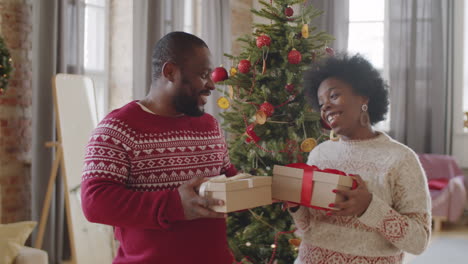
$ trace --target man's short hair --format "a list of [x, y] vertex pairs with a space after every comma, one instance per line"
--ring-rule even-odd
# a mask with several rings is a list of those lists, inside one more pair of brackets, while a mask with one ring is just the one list
[[182, 64], [185, 59], [190, 56], [192, 52], [195, 47], [204, 47], [208, 48], [207, 44], [201, 39], [194, 35], [184, 32], [177, 31], [169, 33], [159, 40], [156, 44], [153, 50], [152, 61], [152, 79], [157, 80], [161, 75], [163, 66], [166, 62], [171, 61], [177, 64]]

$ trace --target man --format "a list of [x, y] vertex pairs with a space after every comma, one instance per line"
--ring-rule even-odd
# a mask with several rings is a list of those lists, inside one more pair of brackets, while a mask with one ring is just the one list
[[232, 264], [232, 257], [227, 244], [225, 215], [208, 209], [210, 205], [218, 204], [223, 205], [223, 201], [200, 197], [195, 189], [208, 177], [224, 174], [231, 176], [237, 173], [230, 161], [222, 132], [216, 120], [210, 115], [204, 113], [204, 107], [211, 92], [215, 87], [211, 77], [211, 56], [207, 45], [196, 36], [182, 32], [172, 32], [161, 39], [154, 48], [152, 60], [152, 84], [149, 94], [142, 100], [132, 102], [112, 112], [103, 119], [93, 133], [87, 147], [81, 190], [83, 211], [89, 221], [115, 226], [115, 237], [121, 242], [114, 263], [138, 263], [187, 264], [191, 263], [216, 264]]

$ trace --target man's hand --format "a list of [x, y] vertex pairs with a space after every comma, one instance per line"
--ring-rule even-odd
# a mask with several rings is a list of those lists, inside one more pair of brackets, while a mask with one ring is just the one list
[[338, 208], [339, 210], [335, 211], [331, 211], [327, 213], [327, 215], [348, 216], [355, 216], [360, 217], [367, 209], [369, 205], [372, 200], [372, 194], [368, 190], [366, 184], [359, 175], [354, 176], [354, 177], [358, 183], [358, 187], [356, 189], [347, 191], [343, 190], [333, 190], [338, 195], [342, 195], [347, 200], [334, 204], [330, 204], [330, 207]]
[[199, 196], [196, 190], [205, 180], [203, 177], [195, 177], [181, 185], [178, 189], [182, 204], [186, 220], [191, 220], [199, 218], [225, 218], [227, 214], [215, 212], [208, 207], [215, 205], [224, 205], [224, 201]]

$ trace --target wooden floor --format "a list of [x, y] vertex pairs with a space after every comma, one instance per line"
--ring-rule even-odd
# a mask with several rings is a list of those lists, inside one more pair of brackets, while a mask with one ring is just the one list
[[[440, 231], [434, 232], [432, 233], [431, 242], [432, 243], [437, 240], [441, 238], [464, 238], [468, 239], [468, 210], [465, 210], [463, 217], [456, 223], [451, 223], [443, 222]], [[410, 264], [417, 259], [417, 256], [410, 254], [406, 254], [405, 259], [405, 263]], [[465, 254], [463, 258], [455, 263], [468, 263], [468, 247]], [[425, 262], [428, 264], [440, 264], [435, 262], [431, 263], [432, 262]], [[429, 244], [427, 251], [432, 250]]]

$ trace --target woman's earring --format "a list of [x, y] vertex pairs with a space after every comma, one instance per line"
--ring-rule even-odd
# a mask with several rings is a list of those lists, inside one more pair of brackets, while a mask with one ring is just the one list
[[333, 129], [331, 129], [330, 132], [330, 136], [329, 136], [331, 141], [338, 141], [340, 138], [340, 136], [336, 136]]
[[362, 113], [361, 111], [360, 122], [363, 127], [367, 127], [368, 126], [370, 122], [369, 119], [369, 115], [367, 111], [368, 111], [368, 106], [367, 104], [363, 104], [361, 107]]

